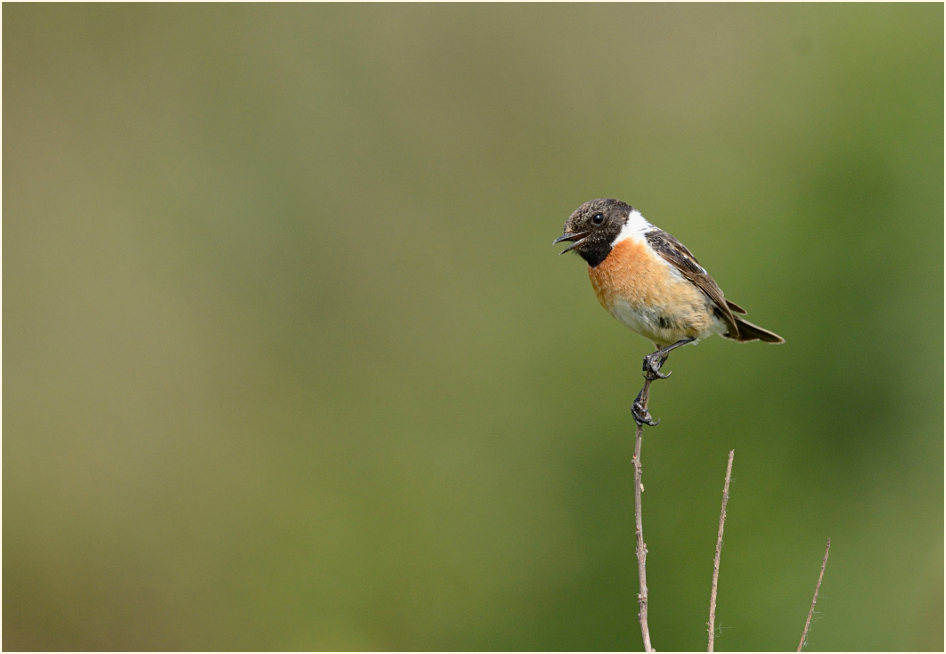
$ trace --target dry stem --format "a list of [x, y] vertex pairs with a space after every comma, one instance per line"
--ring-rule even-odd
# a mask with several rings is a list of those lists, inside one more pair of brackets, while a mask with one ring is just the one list
[[714, 560], [708, 626], [708, 652], [714, 652], [715, 628], [715, 618], [720, 560], [727, 506], [729, 498], [729, 491], [734, 453], [733, 449], [729, 452], [724, 484]]
[[821, 566], [819, 576], [815, 588], [812, 600], [799, 645], [796, 651], [801, 652], [807, 638], [808, 633], [819, 593], [825, 569], [829, 554], [831, 540], [828, 537], [823, 560]]
[[[643, 488], [642, 479], [641, 453], [643, 425], [638, 423], [636, 429], [636, 439], [633, 459], [635, 492], [635, 531], [636, 535], [639, 582], [639, 592], [638, 596], [639, 608], [639, 620], [644, 648], [648, 652], [654, 651], [651, 642], [647, 617], [648, 603], [648, 592], [646, 578], [646, 559], [647, 549], [643, 538], [642, 523], [642, 494]], [[646, 411], [649, 395], [649, 390], [652, 379], [646, 377], [640, 397], [642, 409]]]

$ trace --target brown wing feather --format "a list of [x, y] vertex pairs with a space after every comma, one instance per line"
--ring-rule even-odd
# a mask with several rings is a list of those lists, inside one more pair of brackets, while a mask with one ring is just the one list
[[746, 314], [747, 311], [735, 303], [727, 299], [726, 298], [726, 302], [730, 310], [734, 313]]
[[730, 334], [739, 335], [739, 327], [733, 314], [734, 310], [741, 313], [746, 313], [741, 308], [728, 302], [724, 297], [722, 290], [686, 247], [670, 234], [655, 228], [644, 235], [649, 245], [662, 257], [671, 264], [689, 281], [694, 284], [713, 302], [716, 314], [728, 325]]

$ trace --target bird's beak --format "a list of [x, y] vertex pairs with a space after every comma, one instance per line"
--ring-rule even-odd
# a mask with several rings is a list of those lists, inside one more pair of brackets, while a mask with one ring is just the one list
[[591, 233], [590, 231], [586, 231], [582, 232], [570, 233], [567, 232], [553, 241], [553, 245], [565, 241], [573, 241], [570, 245], [563, 250], [560, 254], [563, 254], [575, 248], [580, 246], [583, 242]]

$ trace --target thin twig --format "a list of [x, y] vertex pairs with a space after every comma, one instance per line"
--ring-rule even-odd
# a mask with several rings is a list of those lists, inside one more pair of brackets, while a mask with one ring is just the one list
[[829, 554], [831, 542], [829, 537], [827, 541], [823, 560], [821, 566], [819, 576], [815, 588], [812, 600], [799, 645], [796, 651], [801, 652], [807, 638], [808, 633], [819, 593], [825, 569]]
[[[634, 467], [635, 501], [635, 531], [636, 535], [639, 582], [639, 592], [638, 596], [639, 608], [639, 620], [644, 648], [648, 652], [654, 651], [651, 642], [647, 617], [648, 603], [648, 592], [646, 578], [646, 559], [647, 549], [643, 538], [642, 523], [642, 494], [643, 488], [642, 479], [641, 453], [643, 425], [638, 423], [636, 429], [636, 437], [633, 461]], [[646, 412], [649, 395], [649, 389], [652, 379], [646, 377], [640, 396], [641, 408]]]
[[729, 495], [729, 491], [734, 453], [733, 449], [729, 453], [722, 495], [722, 499], [713, 569], [708, 627], [708, 652], [714, 652], [715, 628], [715, 618], [717, 599], [717, 594], [721, 552], [723, 541], [724, 526]]

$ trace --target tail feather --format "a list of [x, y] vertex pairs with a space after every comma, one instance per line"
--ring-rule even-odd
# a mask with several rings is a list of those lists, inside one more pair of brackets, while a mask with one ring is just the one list
[[734, 316], [736, 325], [739, 331], [737, 335], [726, 334], [727, 337], [742, 342], [757, 340], [778, 344], [785, 343], [784, 339], [776, 334], [749, 322], [738, 316]]

